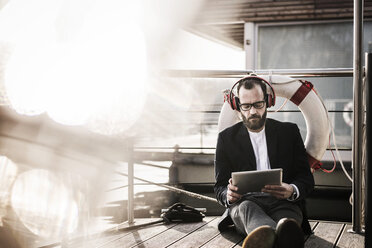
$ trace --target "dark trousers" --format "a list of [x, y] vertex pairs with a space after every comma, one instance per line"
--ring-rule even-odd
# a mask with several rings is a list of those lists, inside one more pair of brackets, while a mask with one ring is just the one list
[[256, 196], [251, 196], [245, 197], [239, 201], [231, 205], [229, 213], [236, 227], [237, 231], [245, 235], [249, 234], [253, 230], [258, 227], [264, 225], [268, 225], [275, 229], [277, 224], [280, 219], [285, 218], [294, 218], [300, 226], [303, 218], [300, 208], [295, 204], [287, 200], [279, 200], [272, 196], [268, 195], [258, 195]]

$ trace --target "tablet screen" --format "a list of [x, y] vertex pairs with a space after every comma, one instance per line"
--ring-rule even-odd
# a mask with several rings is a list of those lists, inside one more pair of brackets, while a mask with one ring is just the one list
[[232, 183], [238, 187], [237, 193], [244, 194], [250, 192], [261, 192], [261, 190], [264, 186], [269, 184], [272, 185], [281, 185], [282, 181], [282, 169], [281, 168], [277, 169], [266, 170], [254, 171], [250, 171], [232, 172]]

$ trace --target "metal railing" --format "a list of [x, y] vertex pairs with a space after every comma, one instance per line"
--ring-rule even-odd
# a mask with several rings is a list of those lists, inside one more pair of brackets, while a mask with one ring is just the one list
[[238, 78], [253, 73], [260, 75], [282, 75], [289, 76], [295, 78], [321, 77], [353, 77], [353, 68], [327, 68], [319, 69], [274, 69], [266, 70], [268, 69], [248, 70], [164, 70], [163, 72], [164, 76], [175, 77], [184, 77], [207, 78]]

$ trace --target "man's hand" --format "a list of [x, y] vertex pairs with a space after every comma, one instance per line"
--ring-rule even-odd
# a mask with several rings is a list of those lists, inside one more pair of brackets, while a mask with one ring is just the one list
[[262, 192], [265, 192], [270, 194], [279, 199], [287, 199], [293, 194], [294, 190], [293, 186], [290, 185], [286, 183], [282, 183], [282, 185], [265, 185], [265, 186], [262, 190]]
[[227, 199], [230, 204], [232, 204], [237, 201], [243, 196], [235, 192], [238, 190], [238, 187], [237, 187], [232, 184], [232, 180], [230, 177], [229, 182], [229, 183], [227, 187]]

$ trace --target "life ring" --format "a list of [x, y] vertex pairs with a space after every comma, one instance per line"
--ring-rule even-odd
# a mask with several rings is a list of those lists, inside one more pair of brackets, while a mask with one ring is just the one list
[[[295, 79], [285, 76], [274, 75], [270, 76], [259, 76], [271, 83], [276, 95], [277, 96], [287, 98], [297, 105], [304, 117], [307, 128], [306, 138], [304, 143], [308, 156], [310, 166], [313, 171], [320, 168], [321, 163], [320, 162], [328, 146], [330, 129], [329, 120], [326, 108], [310, 82]], [[227, 128], [241, 121], [239, 112], [231, 109], [230, 105], [225, 101], [221, 110], [218, 122], [218, 133]]]

